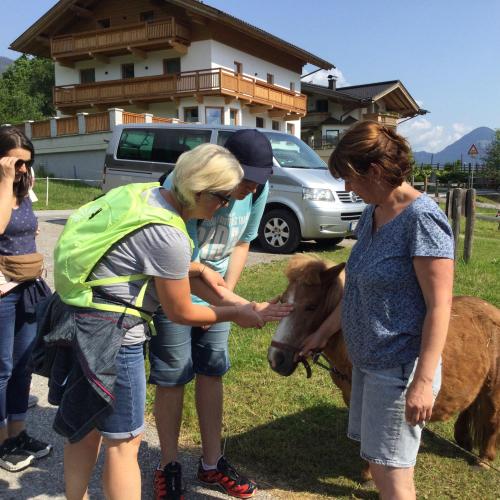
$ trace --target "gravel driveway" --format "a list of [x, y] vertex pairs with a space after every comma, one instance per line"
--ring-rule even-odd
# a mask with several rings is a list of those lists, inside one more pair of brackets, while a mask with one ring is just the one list
[[[27, 426], [33, 436], [49, 441], [54, 445], [54, 450], [49, 457], [37, 461], [35, 465], [18, 473], [10, 473], [0, 468], [0, 496], [1, 500], [44, 499], [64, 499], [63, 474], [63, 439], [52, 430], [52, 422], [57, 409], [47, 403], [47, 379], [34, 375], [31, 392], [39, 397], [39, 404], [29, 411]], [[62, 230], [69, 211], [52, 211], [48, 212], [38, 212], [40, 233], [37, 240], [38, 250], [44, 254], [47, 271], [47, 281], [53, 288], [53, 265], [52, 254], [53, 248]], [[143, 476], [143, 499], [152, 498], [152, 472], [159, 461], [159, 444], [154, 422], [149, 422], [140, 451], [139, 459]], [[190, 500], [213, 498], [230, 498], [225, 494], [206, 488], [195, 480], [198, 455], [183, 449], [180, 458], [188, 488], [186, 498]], [[305, 498], [309, 495], [297, 495], [291, 492], [275, 489], [270, 484], [256, 494], [256, 499]], [[90, 497], [94, 499], [103, 498], [100, 481], [102, 474], [103, 459], [102, 453], [89, 488]], [[248, 266], [290, 257], [265, 253], [258, 250], [251, 250], [248, 262]], [[311, 245], [304, 244], [301, 250], [311, 249]], [[349, 239], [345, 244], [350, 244]]]

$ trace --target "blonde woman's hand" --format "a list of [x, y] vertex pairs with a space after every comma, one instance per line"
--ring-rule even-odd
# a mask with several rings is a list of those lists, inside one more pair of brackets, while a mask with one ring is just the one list
[[262, 328], [265, 323], [260, 314], [255, 310], [256, 304], [252, 302], [245, 304], [238, 304], [231, 307], [235, 307], [235, 317], [233, 321], [240, 326], [244, 328]]
[[255, 304], [255, 309], [259, 314], [265, 323], [275, 321], [279, 321], [290, 314], [293, 309], [293, 304], [273, 302], [263, 302]]
[[227, 285], [223, 278], [220, 274], [204, 264], [201, 264], [199, 277], [220, 297], [223, 298], [225, 294], [221, 293], [220, 287], [227, 288]]

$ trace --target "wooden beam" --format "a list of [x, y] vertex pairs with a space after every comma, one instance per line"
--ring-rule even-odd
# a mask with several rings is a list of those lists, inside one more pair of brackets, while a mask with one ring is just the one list
[[188, 50], [188, 48], [186, 45], [179, 43], [172, 39], [169, 39], [168, 42], [175, 51], [182, 55], [183, 55], [187, 54]]
[[201, 94], [195, 94], [196, 101], [201, 104], [203, 104], [204, 100], [204, 96]]
[[204, 26], [208, 24], [207, 23], [206, 19], [198, 15], [194, 14], [190, 11], [186, 10], [186, 14], [189, 19], [194, 23]]
[[273, 109], [268, 112], [268, 116], [271, 118], [280, 118], [284, 119], [287, 115], [289, 113], [285, 110], [281, 109]]
[[254, 106], [249, 108], [250, 113], [253, 114], [265, 113], [266, 112], [273, 109], [273, 106], [267, 105], [261, 105], [257, 106]]
[[37, 35], [35, 38], [37, 42], [39, 42], [48, 45], [50, 44], [50, 39], [48, 36], [42, 35]]
[[89, 19], [94, 19], [94, 12], [86, 8], [74, 4], [69, 7], [69, 9], [75, 13], [80, 17], [86, 18]]
[[109, 64], [109, 59], [108, 57], [101, 54], [96, 54], [92, 52], [88, 52], [89, 56], [97, 61], [102, 63], [105, 64]]
[[230, 96], [226, 96], [224, 99], [225, 104], [228, 105], [234, 100], [234, 98]]
[[138, 57], [143, 59], [147, 59], [148, 55], [147, 52], [141, 49], [134, 47], [128, 46], [127, 49], [130, 53]]
[[60, 59], [54, 58], [53, 57], [53, 61], [61, 66], [70, 68], [74, 68], [75, 67], [73, 62], [69, 61], [65, 61]]

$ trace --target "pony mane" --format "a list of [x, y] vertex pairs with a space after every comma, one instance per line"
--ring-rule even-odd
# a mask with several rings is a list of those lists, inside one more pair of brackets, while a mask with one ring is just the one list
[[312, 254], [297, 254], [289, 259], [285, 274], [291, 284], [299, 280], [302, 283], [306, 285], [321, 285], [320, 275], [323, 272], [334, 265], [329, 261], [321, 259], [316, 255]]

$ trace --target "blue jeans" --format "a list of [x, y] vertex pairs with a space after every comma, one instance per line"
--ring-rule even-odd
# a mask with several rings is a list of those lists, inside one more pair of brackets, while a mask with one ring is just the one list
[[24, 305], [23, 292], [15, 290], [0, 298], [0, 427], [5, 427], [9, 421], [25, 421], [31, 380], [31, 372], [26, 368], [33, 348], [36, 335], [36, 317], [34, 313], [26, 313]]
[[[415, 465], [423, 427], [420, 425], [412, 426], [405, 421], [405, 410], [407, 389], [413, 378], [418, 359], [408, 363], [391, 368], [381, 370], [361, 369], [353, 366], [352, 375], [352, 384], [349, 414], [348, 437], [361, 443], [360, 456], [370, 462], [390, 467], [407, 468]], [[432, 390], [435, 399], [439, 391], [441, 384], [441, 363], [439, 363], [434, 376]]]
[[144, 419], [146, 396], [146, 386], [144, 356], [144, 343], [130, 345], [123, 345], [120, 349], [115, 362], [117, 376], [113, 392], [115, 400], [112, 414], [102, 420], [97, 426], [102, 436], [111, 439], [121, 440], [136, 437], [144, 431]]
[[225, 322], [213, 324], [206, 330], [201, 328], [182, 325], [171, 322], [163, 313], [159, 312], [153, 317], [157, 333], [151, 338], [149, 346], [150, 370], [149, 383], [165, 387], [184, 385], [191, 381], [196, 374], [208, 376], [222, 376], [229, 370], [230, 366], [228, 347], [228, 340], [230, 329], [230, 322]]

